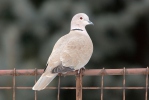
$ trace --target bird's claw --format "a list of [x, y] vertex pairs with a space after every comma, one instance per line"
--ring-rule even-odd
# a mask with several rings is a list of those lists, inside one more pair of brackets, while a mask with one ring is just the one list
[[79, 75], [80, 73], [85, 71], [85, 67], [80, 68], [82, 69], [77, 70], [77, 74], [75, 75]]

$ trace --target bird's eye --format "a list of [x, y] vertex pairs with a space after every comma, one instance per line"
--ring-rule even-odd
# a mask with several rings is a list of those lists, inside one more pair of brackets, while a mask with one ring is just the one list
[[80, 17], [81, 20], [84, 18]]

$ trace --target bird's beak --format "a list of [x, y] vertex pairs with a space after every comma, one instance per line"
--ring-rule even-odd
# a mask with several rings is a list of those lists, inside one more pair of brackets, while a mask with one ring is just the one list
[[94, 25], [89, 19], [88, 23], [90, 23], [87, 25]]

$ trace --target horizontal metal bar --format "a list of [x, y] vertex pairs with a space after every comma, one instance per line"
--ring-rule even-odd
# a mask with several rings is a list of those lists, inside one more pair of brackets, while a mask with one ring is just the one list
[[[36, 72], [35, 73], [35, 69], [25, 69], [21, 70], [16, 70], [16, 74], [15, 72], [16, 76], [23, 76], [21, 75], [30, 76], [35, 76]], [[0, 76], [6, 75], [10, 76], [11, 74], [13, 77], [13, 70], [0, 70]], [[41, 75], [42, 74], [44, 70], [42, 69], [38, 69], [37, 71], [37, 75]]]
[[[92, 76], [107, 75], [122, 75], [124, 74], [123, 69], [103, 69], [105, 70], [101, 69], [86, 69], [82, 74], [85, 76]], [[149, 74], [149, 71], [147, 74], [146, 71], [147, 68], [132, 68], [130, 69], [126, 69], [125, 71], [125, 75], [129, 75], [142, 74], [144, 75]], [[30, 76], [34, 76], [35, 74], [35, 70], [33, 69], [26, 69], [28, 70], [22, 69], [24, 70], [16, 70], [16, 74], [14, 75], [19, 76], [23, 76], [21, 75]], [[13, 70], [0, 70], [0, 76], [8, 76], [12, 75], [13, 77], [13, 72], [14, 74]], [[74, 72], [69, 72], [65, 74], [60, 74], [63, 76], [72, 75], [76, 75], [76, 74], [75, 70]], [[37, 71], [37, 75], [41, 75], [42, 74], [44, 70], [42, 69], [38, 69]]]
[[[117, 90], [118, 88], [118, 90], [121, 89], [146, 89], [146, 87], [103, 87], [103, 89], [109, 89]], [[102, 89], [101, 87], [82, 87], [82, 89]], [[16, 87], [16, 89], [21, 89], [26, 90], [30, 89], [29, 90], [33, 88], [31, 87]], [[60, 87], [60, 89], [76, 89], [76, 87]], [[8, 89], [8, 90], [13, 88], [11, 87], [0, 87], [0, 89]], [[46, 87], [48, 88], [44, 88], [47, 89], [59, 89], [56, 87]], [[148, 88], [149, 90], [149, 87]]]
[[[103, 87], [103, 89], [112, 89], [116, 90], [117, 89], [146, 89], [146, 87]], [[83, 87], [83, 89], [102, 89], [101, 87]], [[149, 88], [148, 87], [148, 89], [149, 89]]]
[[[16, 87], [16, 89], [32, 89], [32, 87]], [[76, 89], [76, 87], [61, 87], [60, 89]], [[44, 89], [59, 89], [57, 87], [47, 87]], [[12, 89], [12, 87], [0, 87], [0, 89]]]

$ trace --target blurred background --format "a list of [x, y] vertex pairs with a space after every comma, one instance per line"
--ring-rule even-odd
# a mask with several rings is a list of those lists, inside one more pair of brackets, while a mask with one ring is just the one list
[[[91, 59], [87, 65], [86, 64], [86, 69], [90, 69], [113, 68], [111, 69], [120, 68], [146, 68], [149, 64], [149, 0], [81, 0], [36, 0], [0, 0], [0, 65], [0, 69], [32, 69], [37, 68], [42, 69], [46, 67], [46, 63], [49, 56], [55, 43], [60, 37], [64, 35], [70, 31], [70, 22], [72, 17], [76, 14], [81, 12], [86, 13], [94, 24], [94, 26], [87, 26], [86, 28], [93, 42], [94, 46], [94, 52]], [[145, 86], [145, 76], [136, 75], [134, 76], [126, 76], [126, 86]], [[126, 90], [126, 100], [144, 100], [145, 90]], [[104, 86], [122, 86], [122, 76], [104, 76]], [[57, 94], [57, 90], [45, 90], [38, 92], [38, 100], [56, 100]], [[104, 100], [122, 100], [122, 90], [104, 90]], [[16, 90], [16, 100], [34, 100], [34, 91], [30, 90]], [[16, 79], [16, 86], [34, 86], [34, 77], [17, 76]], [[83, 90], [83, 100], [100, 100], [100, 90]], [[83, 86], [100, 86], [100, 82], [101, 76], [97, 77], [83, 77]], [[75, 90], [61, 90], [60, 100], [75, 100]], [[69, 76], [61, 78], [61, 86], [75, 86], [75, 76]], [[0, 100], [12, 100], [12, 90], [0, 90]], [[0, 76], [0, 86], [12, 86], [12, 77], [8, 76]], [[49, 85], [52, 86], [57, 86], [57, 78]]]

